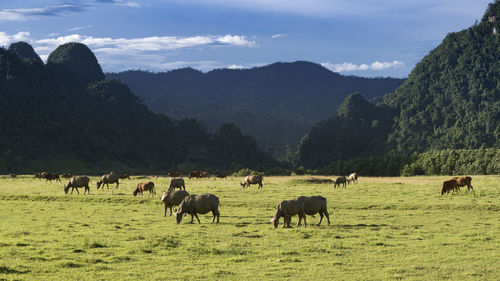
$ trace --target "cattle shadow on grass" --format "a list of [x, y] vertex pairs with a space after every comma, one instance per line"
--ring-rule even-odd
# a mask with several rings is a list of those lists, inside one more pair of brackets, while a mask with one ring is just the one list
[[333, 226], [341, 228], [353, 229], [358, 228], [378, 228], [387, 226], [389, 225], [383, 224], [358, 224], [352, 225], [344, 224], [340, 224], [338, 225], [333, 225]]

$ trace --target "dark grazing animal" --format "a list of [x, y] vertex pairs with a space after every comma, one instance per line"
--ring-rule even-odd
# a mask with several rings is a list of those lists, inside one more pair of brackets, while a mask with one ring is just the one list
[[200, 174], [200, 178], [210, 178], [211, 176], [210, 172], [206, 171], [201, 171]]
[[79, 194], [78, 188], [83, 187], [85, 188], [84, 193], [85, 194], [86, 193], [90, 194], [90, 190], [89, 185], [90, 179], [86, 176], [75, 176], [70, 179], [68, 183], [64, 188], [65, 194], [67, 194], [69, 190], [70, 186], [72, 188], [71, 193], [72, 194], [74, 189], [76, 189], [78, 194]]
[[61, 182], [59, 175], [60, 174], [56, 174], [48, 173], [46, 174], [45, 174], [43, 178], [46, 179], [46, 182], [49, 181], [55, 180]]
[[172, 179], [171, 180], [168, 190], [174, 190], [175, 188], [184, 189], [185, 191], [185, 184], [184, 179], [180, 178], [174, 179], [176, 178]]
[[97, 188], [98, 190], [101, 186], [101, 184], [103, 189], [105, 184], [106, 185], [109, 190], [109, 184], [116, 183], [116, 188], [118, 188], [119, 184], [119, 178], [117, 174], [111, 173], [109, 174], [103, 175], [99, 181], [97, 181]]
[[277, 206], [277, 210], [275, 214], [271, 219], [271, 221], [276, 229], [278, 225], [280, 217], [284, 218], [283, 228], [290, 227], [291, 217], [297, 215], [299, 216], [299, 220], [296, 226], [300, 225], [302, 219], [304, 219], [304, 226], [306, 226], [306, 218], [304, 210], [304, 204], [296, 199], [292, 200], [287, 200], [283, 201]]
[[223, 174], [218, 174], [214, 177], [223, 179], [227, 178], [227, 175], [222, 173]]
[[46, 172], [42, 172], [38, 173], [35, 173], [34, 178], [38, 178], [40, 181], [43, 177], [44, 178], [45, 175], [49, 173]]
[[140, 183], [138, 184], [136, 189], [133, 193], [134, 197], [135, 195], [136, 197], [139, 192], [143, 197], [143, 191], [149, 191], [149, 195], [154, 195], [156, 194], [153, 182], [150, 182], [146, 183]]
[[334, 188], [336, 188], [338, 184], [339, 188], [340, 188], [341, 183], [344, 188], [346, 187], [346, 177], [344, 176], [340, 176], [338, 177], [337, 177], [334, 183]]
[[189, 179], [194, 178], [200, 178], [200, 172], [195, 170], [194, 170], [190, 172], [189, 175]]
[[128, 174], [121, 174], [120, 176], [119, 174], [119, 179], [126, 179], [130, 180], [130, 175]]
[[219, 223], [220, 214], [218, 210], [219, 202], [219, 198], [212, 194], [194, 195], [193, 194], [185, 197], [181, 203], [179, 210], [175, 213], [177, 225], [181, 222], [184, 213], [191, 214], [191, 224], [193, 220], [195, 216], [200, 224], [200, 221], [197, 214], [205, 214], [211, 211], [213, 215], [212, 224], [217, 217], [217, 223]]
[[66, 178], [68, 179], [73, 177], [74, 176], [70, 173], [63, 173], [61, 176], [61, 177]]
[[296, 200], [302, 202], [304, 206], [304, 213], [307, 215], [314, 215], [319, 212], [320, 218], [319, 223], [317, 224], [318, 226], [322, 223], [323, 216], [326, 216], [328, 223], [329, 226], [330, 224], [329, 215], [327, 209], [327, 199], [321, 196], [300, 196], [296, 198]]
[[164, 193], [161, 199], [161, 201], [163, 201], [165, 205], [165, 211], [164, 216], [166, 216], [167, 208], [170, 208], [170, 217], [172, 214], [172, 207], [180, 205], [184, 198], [190, 194], [187, 191], [183, 190], [168, 190], [168, 191]]
[[170, 177], [182, 177], [182, 173], [180, 172], [169, 172], [168, 175]]
[[357, 184], [358, 177], [357, 173], [351, 173], [350, 175], [346, 177], [347, 184], [350, 184], [350, 182], [354, 182], [352, 183]]
[[262, 182], [263, 178], [261, 175], [250, 175], [245, 177], [243, 182], [241, 183], [240, 181], [240, 186], [241, 184], [242, 188], [248, 187], [252, 184], [257, 184], [259, 185], [258, 189], [262, 188], [263, 186]]
[[454, 192], [459, 190], [459, 187], [457, 182], [455, 179], [451, 179], [451, 180], [444, 181], [443, 184], [441, 191], [441, 195], [446, 194], [444, 193], [448, 194], [451, 190], [453, 194]]
[[473, 186], [471, 184], [472, 178], [468, 176], [464, 176], [460, 177], [453, 177], [452, 180], [456, 180], [457, 182], [458, 187], [468, 186], [467, 187], [467, 191], [471, 190], [474, 191], [473, 188]]

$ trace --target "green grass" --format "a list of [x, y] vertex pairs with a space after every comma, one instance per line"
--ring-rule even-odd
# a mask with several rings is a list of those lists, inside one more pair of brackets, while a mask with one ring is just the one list
[[[499, 188], [500, 176], [472, 176], [476, 194], [462, 192], [458, 195], [439, 196], [441, 182], [449, 177], [369, 178], [361, 177], [357, 185], [350, 185], [345, 189], [333, 189], [333, 185], [308, 183], [308, 177], [265, 177], [263, 189], [257, 190], [256, 186], [243, 190], [239, 185], [240, 178], [186, 180], [187, 190], [193, 194], [212, 193], [220, 198], [221, 224], [210, 224], [212, 214], [200, 215], [201, 224], [189, 224], [189, 215], [177, 226], [173, 217], [163, 217], [163, 205], [159, 200], [169, 178], [154, 179], [158, 194], [153, 198], [131, 196], [137, 183], [153, 179], [136, 179], [122, 181], [119, 189], [95, 190], [96, 177], [92, 178], [91, 195], [64, 195], [62, 183], [48, 183], [26, 176], [0, 177], [0, 280], [262, 280], [500, 280], [500, 192]], [[327, 226], [325, 219], [321, 227], [313, 226], [320, 218], [307, 216], [309, 226], [296, 228], [297, 216], [292, 219], [293, 229], [273, 228], [269, 220], [279, 202], [300, 195], [321, 195], [327, 198], [332, 225]]]

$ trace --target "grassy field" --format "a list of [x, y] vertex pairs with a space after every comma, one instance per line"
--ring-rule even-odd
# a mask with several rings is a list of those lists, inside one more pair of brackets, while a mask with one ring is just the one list
[[[458, 195], [439, 196], [440, 183], [449, 177], [371, 178], [361, 177], [358, 184], [335, 190], [332, 185], [307, 183], [308, 176], [296, 177], [264, 177], [264, 188], [258, 191], [255, 185], [243, 191], [239, 185], [239, 178], [186, 180], [188, 191], [193, 194], [212, 193], [220, 198], [221, 224], [210, 224], [212, 214], [200, 215], [201, 224], [189, 224], [189, 215], [177, 226], [173, 217], [163, 217], [163, 206], [160, 197], [170, 179], [164, 178], [154, 179], [159, 193], [154, 197], [133, 197], [132, 192], [138, 183], [150, 180], [134, 177], [121, 183], [119, 189], [95, 190], [96, 178], [92, 178], [91, 195], [64, 194], [62, 183], [46, 183], [28, 176], [9, 177], [5, 176], [0, 179], [0, 280], [282, 280], [500, 280], [500, 176], [473, 176], [472, 183], [476, 190], [475, 194], [462, 192]], [[308, 216], [308, 227], [295, 227], [297, 217], [292, 218], [293, 229], [273, 228], [269, 220], [280, 201], [293, 198], [300, 195], [321, 195], [327, 198], [332, 225], [314, 226], [320, 218]]]

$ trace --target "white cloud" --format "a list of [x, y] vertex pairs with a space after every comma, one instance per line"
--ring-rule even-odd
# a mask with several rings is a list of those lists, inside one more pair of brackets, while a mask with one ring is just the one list
[[[81, 26], [70, 28], [69, 27], [68, 31], [75, 31], [85, 29], [90, 28], [93, 26], [91, 25], [84, 25], [86, 26]], [[48, 34], [50, 35], [48, 36], [54, 36], [52, 35]]]
[[357, 65], [349, 62], [345, 62], [340, 64], [336, 64], [329, 62], [321, 63], [322, 66], [334, 72], [346, 72], [355, 71], [378, 70], [383, 70], [394, 67], [403, 66], [405, 62], [395, 60], [391, 62], [382, 62], [376, 61], [370, 64], [363, 64]]
[[241, 65], [232, 64], [226, 67], [229, 69], [243, 69], [248, 68], [242, 65]]
[[282, 38], [287, 36], [287, 34], [275, 34], [270, 37], [273, 39]]
[[32, 8], [28, 8], [6, 9], [0, 10], [0, 22], [11, 21], [24, 21], [32, 19], [37, 17], [44, 16], [58, 16], [63, 14], [81, 12], [85, 11], [90, 7], [85, 4], [79, 3], [67, 3], [64, 4], [48, 6]]
[[166, 36], [158, 36], [128, 39], [124, 38], [96, 37], [90, 36], [84, 36], [77, 34], [43, 39], [34, 41], [37, 50], [44, 51], [49, 49], [53, 49], [62, 44], [70, 42], [80, 42], [87, 45], [96, 52], [108, 53], [125, 52], [134, 50], [137, 51], [159, 51], [174, 50], [193, 47], [225, 45], [230, 46], [257, 47], [257, 42], [248, 40], [245, 36], [232, 35], [216, 36], [194, 36], [188, 37]]
[[0, 32], [0, 46], [8, 47], [9, 44], [20, 41], [29, 41], [30, 32], [19, 32], [13, 35], [8, 35], [8, 34], [4, 32]]

